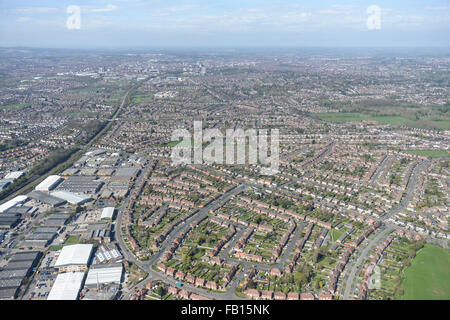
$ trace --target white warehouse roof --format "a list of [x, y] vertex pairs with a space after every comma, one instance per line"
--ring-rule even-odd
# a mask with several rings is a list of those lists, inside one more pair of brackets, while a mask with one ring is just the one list
[[11, 179], [15, 180], [21, 177], [24, 173], [23, 171], [13, 171], [15, 172], [11, 172], [7, 174], [4, 178], [5, 179]]
[[54, 191], [49, 194], [53, 196], [64, 200], [65, 200], [69, 203], [76, 205], [82, 204], [92, 199], [91, 197], [81, 194], [71, 192], [67, 191], [61, 191], [63, 190], [59, 191]]
[[24, 203], [28, 198], [28, 197], [24, 195], [20, 195], [0, 205], [0, 213], [1, 213], [15, 206], [20, 203]]
[[112, 219], [113, 217], [115, 208], [113, 207], [106, 207], [102, 209], [101, 219]]
[[63, 273], [58, 275], [54, 283], [48, 296], [47, 300], [76, 300], [79, 298], [79, 294], [81, 287], [85, 274], [84, 272], [71, 272], [67, 273]]
[[74, 245], [69, 245], [63, 247], [59, 256], [55, 264], [55, 268], [56, 267], [75, 265], [87, 265], [89, 261], [91, 254], [93, 246], [92, 244], [76, 244]]
[[120, 283], [121, 281], [123, 270], [123, 266], [120, 264], [109, 265], [103, 265], [95, 266], [91, 267], [88, 273], [87, 278], [85, 284], [88, 285], [104, 284], [111, 283]]
[[56, 186], [56, 184], [60, 182], [62, 179], [60, 176], [56, 175], [50, 175], [44, 180], [35, 187], [35, 190], [42, 191], [48, 191], [52, 189]]

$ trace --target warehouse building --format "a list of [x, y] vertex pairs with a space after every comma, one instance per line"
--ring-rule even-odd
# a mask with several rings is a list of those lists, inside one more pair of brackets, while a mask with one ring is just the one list
[[18, 293], [19, 287], [6, 287], [4, 288], [0, 288], [0, 300], [12, 300], [16, 298]]
[[95, 157], [106, 153], [106, 150], [100, 149], [92, 149], [94, 150], [90, 150], [85, 153], [85, 155], [91, 157]]
[[0, 229], [2, 229], [4, 230], [13, 228], [18, 225], [21, 219], [21, 217], [19, 214], [3, 213], [1, 214], [0, 215]]
[[57, 190], [59, 191], [54, 191], [50, 193], [50, 195], [64, 200], [73, 205], [81, 205], [92, 200], [92, 198], [88, 196], [67, 191]]
[[50, 205], [54, 207], [60, 206], [65, 204], [68, 201], [53, 196], [47, 193], [39, 191], [33, 191], [28, 194], [28, 195], [31, 199], [39, 203], [44, 203]]
[[123, 177], [132, 178], [136, 178], [139, 173], [140, 173], [140, 169], [139, 168], [129, 167], [124, 167], [117, 169], [118, 170], [114, 173], [114, 177]]
[[11, 179], [13, 181], [17, 180], [19, 178], [23, 175], [24, 175], [24, 172], [22, 171], [12, 171], [14, 172], [9, 172], [9, 173], [5, 175], [4, 179]]
[[8, 263], [0, 272], [0, 299], [12, 299], [16, 298], [17, 294], [22, 283], [25, 278], [30, 274], [31, 268], [35, 266], [40, 256], [40, 252], [34, 251], [28, 252], [20, 252], [13, 255]]
[[82, 287], [85, 276], [85, 272], [69, 272], [67, 273], [59, 274], [56, 279], [54, 283], [48, 296], [47, 300], [76, 300], [79, 298], [79, 294]]
[[39, 208], [27, 206], [16, 206], [12, 208], [11, 208], [6, 211], [6, 213], [10, 214], [29, 215], [29, 216], [33, 214]]
[[10, 262], [28, 261], [32, 263], [31, 264], [33, 267], [34, 265], [38, 260], [39, 256], [40, 258], [41, 252], [39, 251], [25, 251], [23, 252], [18, 252], [13, 255], [10, 260]]
[[63, 180], [60, 176], [56, 175], [50, 175], [44, 180], [35, 187], [35, 190], [39, 191], [48, 192], [51, 190], [52, 190]]
[[123, 267], [120, 263], [118, 264], [111, 264], [93, 265], [89, 270], [85, 284], [86, 286], [91, 288], [93, 287], [97, 287], [97, 285], [108, 284], [113, 284], [111, 283], [119, 284], [121, 283], [123, 272]]
[[93, 194], [97, 193], [101, 188], [104, 182], [99, 180], [94, 176], [70, 176], [65, 179], [57, 188], [57, 190], [67, 191], [76, 193]]
[[104, 207], [101, 214], [101, 220], [106, 220], [110, 221], [113, 220], [115, 208], [113, 207]]
[[6, 212], [8, 210], [18, 205], [25, 203], [28, 199], [28, 197], [24, 195], [20, 195], [0, 205], [0, 213]]
[[63, 247], [55, 265], [59, 270], [61, 272], [70, 272], [83, 271], [87, 270], [88, 265], [91, 257], [93, 246], [92, 244], [76, 244], [74, 245], [69, 245]]
[[59, 227], [65, 225], [68, 220], [71, 216], [70, 213], [64, 212], [57, 212], [52, 214], [47, 218], [43, 222], [45, 226], [52, 226]]
[[57, 235], [56, 232], [33, 232], [24, 242], [24, 246], [28, 247], [39, 248], [44, 248], [48, 246], [54, 239]]

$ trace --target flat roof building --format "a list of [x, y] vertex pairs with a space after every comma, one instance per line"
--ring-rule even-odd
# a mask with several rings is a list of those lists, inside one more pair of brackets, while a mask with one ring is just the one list
[[13, 228], [19, 223], [20, 219], [20, 215], [15, 215], [17, 214], [12, 215], [0, 214], [0, 229], [9, 229]]
[[85, 285], [90, 287], [94, 287], [101, 284], [108, 284], [113, 283], [120, 284], [121, 282], [123, 271], [123, 267], [120, 263], [118, 264], [113, 264], [93, 265], [89, 270], [86, 280]]
[[53, 226], [60, 227], [66, 224], [67, 220], [71, 217], [70, 213], [60, 212], [56, 212], [47, 217], [43, 222], [45, 226]]
[[67, 273], [59, 274], [56, 279], [52, 287], [48, 296], [47, 300], [76, 300], [79, 298], [79, 294], [82, 287], [83, 281], [85, 277], [85, 272], [69, 272]]
[[9, 173], [5, 175], [4, 179], [12, 179], [14, 181], [22, 176], [25, 173], [22, 171], [12, 171], [14, 172], [9, 172]]
[[31, 199], [37, 202], [45, 203], [54, 207], [62, 205], [66, 203], [67, 201], [60, 198], [55, 197], [45, 192], [37, 191], [33, 191], [28, 194]]
[[0, 288], [0, 300], [11, 300], [15, 298], [16, 298], [19, 287], [10, 287], [8, 288]]
[[68, 176], [57, 188], [57, 190], [69, 191], [70, 192], [89, 194], [94, 194], [98, 192], [101, 188], [105, 182], [98, 180], [96, 176]]
[[20, 195], [0, 205], [0, 213], [4, 212], [16, 206], [16, 205], [25, 203], [28, 198], [28, 197], [24, 195]]
[[47, 192], [53, 189], [63, 180], [60, 176], [56, 175], [50, 175], [44, 180], [35, 187], [35, 190], [40, 191]]
[[88, 196], [81, 194], [75, 193], [68, 191], [58, 190], [50, 193], [50, 195], [64, 200], [73, 205], [81, 205], [92, 200], [92, 198]]
[[60, 272], [85, 271], [87, 268], [89, 261], [91, 257], [93, 246], [92, 244], [77, 244], [73, 245], [69, 245], [63, 247], [59, 256], [54, 266], [58, 268]]
[[106, 207], [102, 209], [101, 220], [112, 220], [114, 215], [115, 208], [113, 207]]

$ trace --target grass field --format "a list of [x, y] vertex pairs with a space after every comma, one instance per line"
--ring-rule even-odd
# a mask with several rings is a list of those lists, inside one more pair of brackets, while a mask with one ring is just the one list
[[[189, 143], [187, 143], [183, 140], [181, 141], [171, 141], [165, 144], [165, 146], [170, 147], [178, 146], [181, 147], [189, 147]], [[190, 147], [194, 145], [194, 139], [191, 139]]]
[[64, 243], [64, 245], [68, 245], [77, 244], [79, 243], [79, 238], [75, 236], [69, 236]]
[[338, 230], [334, 229], [333, 228], [330, 232], [331, 239], [332, 241], [336, 241], [346, 230], [347, 232], [347, 228], [343, 227], [342, 228]]
[[402, 124], [406, 124], [413, 121], [407, 118], [399, 116], [374, 116], [366, 114], [355, 112], [340, 112], [338, 113], [320, 113], [314, 114], [318, 117], [323, 121], [340, 123], [347, 122], [354, 122], [366, 120], [375, 120], [382, 123], [390, 124], [395, 125]]
[[384, 124], [389, 124], [394, 126], [405, 125], [411, 127], [430, 127], [442, 129], [450, 129], [450, 121], [446, 120], [431, 120], [427, 119], [417, 120], [413, 120], [406, 117], [393, 115], [392, 116], [386, 115], [381, 116], [377, 116], [356, 112], [342, 112], [336, 113], [330, 112], [332, 113], [321, 113], [311, 114], [312, 116], [317, 117], [322, 121], [338, 123], [351, 122], [357, 122], [365, 120], [374, 120]]
[[404, 152], [411, 154], [417, 155], [430, 157], [432, 158], [445, 157], [449, 157], [450, 155], [450, 153], [445, 151], [437, 150], [407, 150]]
[[450, 299], [450, 251], [434, 245], [426, 244], [417, 254], [410, 265], [405, 271], [405, 279], [403, 283], [404, 295], [395, 299], [404, 300], [446, 300]]
[[132, 100], [133, 103], [137, 103], [145, 101], [152, 100], [153, 98], [153, 96], [136, 96], [138, 97], [134, 97]]

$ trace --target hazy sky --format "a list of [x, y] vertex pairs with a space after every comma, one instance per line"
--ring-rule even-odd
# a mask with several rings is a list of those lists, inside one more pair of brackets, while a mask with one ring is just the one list
[[[349, 1], [343, 0], [281, 0], [277, 1], [257, 0], [69, 0], [0, 0], [0, 46], [69, 47], [126, 47], [177, 46], [450, 46], [450, 0], [372, 0], [368, 1], [360, 0]], [[72, 4], [81, 9], [80, 29], [68, 29], [66, 24], [70, 14], [66, 10]], [[370, 29], [366, 23], [370, 14], [366, 11], [371, 4], [381, 8], [379, 29]]]

